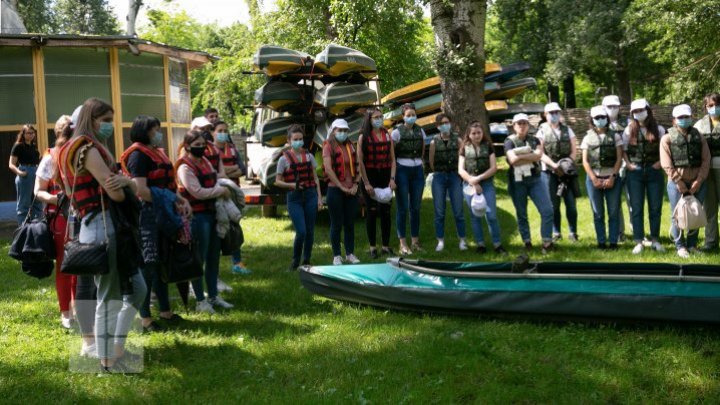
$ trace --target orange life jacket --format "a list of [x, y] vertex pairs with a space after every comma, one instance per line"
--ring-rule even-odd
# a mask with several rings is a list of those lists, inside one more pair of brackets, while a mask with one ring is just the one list
[[301, 160], [298, 160], [296, 154], [290, 150], [283, 152], [288, 164], [288, 165], [282, 174], [284, 182], [291, 183], [295, 183], [300, 185], [304, 188], [314, 188], [316, 185], [314, 178], [312, 163], [307, 157], [307, 152], [303, 151]]
[[390, 157], [390, 149], [392, 146], [392, 140], [390, 135], [385, 128], [380, 128], [381, 134], [380, 139], [376, 139], [375, 135], [372, 133], [368, 136], [363, 138], [363, 158], [364, 164], [367, 169], [390, 169], [392, 165]]
[[[176, 171], [181, 164], [185, 164], [190, 168], [197, 178], [200, 184], [204, 188], [214, 188], [217, 182], [217, 173], [214, 169], [209, 161], [205, 158], [202, 159], [202, 163], [198, 164], [188, 156], [183, 156], [175, 164]], [[206, 212], [211, 211], [215, 211], [215, 198], [202, 200], [196, 198], [189, 193], [183, 185], [179, 185], [178, 189], [183, 197], [187, 199], [190, 203], [194, 213]]]
[[[335, 174], [340, 182], [344, 181], [346, 177], [344, 156], [342, 152], [342, 147], [347, 150], [350, 161], [350, 174], [353, 179], [356, 175], [357, 171], [357, 163], [355, 155], [355, 149], [351, 142], [347, 141], [344, 145], [337, 143], [333, 150], [333, 154], [332, 167]], [[331, 181], [328, 176], [327, 181]], [[327, 171], [326, 176], [327, 178]]]
[[217, 173], [220, 171], [220, 151], [214, 143], [208, 141], [206, 144], [206, 147], [204, 155], [210, 163]]
[[158, 149], [150, 147], [139, 142], [135, 142], [127, 149], [123, 153], [120, 159], [121, 167], [126, 174], [130, 175], [127, 165], [131, 154], [135, 151], [139, 151], [149, 157], [154, 162], [154, 168], [147, 173], [147, 186], [151, 187], [166, 188], [175, 191], [177, 187], [175, 179], [175, 173], [174, 168], [170, 160], [164, 152]]
[[220, 152], [220, 157], [222, 161], [224, 166], [228, 167], [229, 166], [236, 166], [237, 164], [238, 151], [234, 145], [228, 142], [223, 149], [218, 148]]

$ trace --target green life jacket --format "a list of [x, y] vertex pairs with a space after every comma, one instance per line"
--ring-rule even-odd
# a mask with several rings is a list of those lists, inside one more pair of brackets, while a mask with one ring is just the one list
[[555, 135], [555, 132], [549, 124], [542, 126], [542, 131], [544, 138], [544, 148], [545, 154], [549, 156], [555, 163], [561, 159], [569, 157], [571, 153], [571, 141], [569, 133], [569, 129], [565, 124], [560, 124], [560, 130], [561, 132], [559, 136]]
[[705, 138], [711, 153], [712, 157], [720, 156], [720, 124], [713, 127], [710, 116], [708, 114], [695, 124], [695, 127]]
[[647, 132], [644, 135], [640, 129], [637, 137], [637, 141], [635, 145], [631, 144], [627, 145], [627, 152], [629, 160], [634, 164], [643, 165], [643, 166], [653, 164], [660, 160], [660, 143], [658, 138], [653, 142], [646, 140]]
[[585, 141], [588, 148], [588, 159], [590, 164], [593, 169], [609, 168], [614, 167], [617, 161], [617, 148], [615, 144], [615, 131], [609, 130], [603, 138], [592, 129], [589, 129], [585, 137], [586, 141]]
[[618, 120], [614, 122], [610, 122], [608, 126], [609, 128], [610, 129], [615, 131], [619, 133], [621, 133], [624, 131], [625, 127], [621, 124], [620, 125], [619, 118]]
[[472, 176], [476, 176], [482, 174], [490, 168], [490, 150], [493, 146], [487, 142], [483, 142], [477, 147], [471, 144], [469, 144], [464, 146], [465, 165], [464, 166], [465, 170]]
[[702, 162], [702, 136], [698, 130], [693, 127], [688, 129], [687, 139], [676, 127], [671, 127], [668, 132], [671, 142], [670, 146], [672, 162], [674, 167], [689, 167], [693, 168], [700, 167]]
[[453, 132], [447, 142], [443, 139], [440, 134], [434, 136], [434, 141], [435, 145], [434, 160], [434, 170], [437, 172], [457, 172], [458, 166], [458, 153], [459, 143], [458, 141], [459, 135]]
[[396, 127], [400, 134], [400, 140], [395, 145], [395, 154], [396, 158], [421, 158], [422, 156], [424, 145], [424, 141], [422, 129], [418, 126], [414, 124], [411, 130], [406, 125], [402, 124]]
[[[528, 146], [534, 151], [536, 150], [538, 145], [540, 142], [535, 136], [528, 134], [526, 135], [525, 140], [521, 140], [517, 134], [512, 134], [507, 139], [511, 141], [515, 149], [516, 148]], [[540, 162], [533, 162], [532, 173], [534, 176], [538, 171], [540, 167]]]

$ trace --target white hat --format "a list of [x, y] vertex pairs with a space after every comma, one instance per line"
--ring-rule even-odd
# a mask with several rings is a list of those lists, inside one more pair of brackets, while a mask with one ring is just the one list
[[483, 194], [477, 194], [472, 197], [471, 204], [471, 210], [473, 215], [477, 217], [481, 217], [485, 215], [487, 208], [487, 203], [485, 198]]
[[191, 125], [191, 129], [201, 128], [212, 125], [212, 123], [203, 116], [199, 117], [197, 117], [193, 119]]
[[607, 111], [604, 106], [595, 106], [591, 108], [590, 115], [591, 117], [595, 117], [600, 115], [603, 116], [608, 116]]
[[650, 106], [646, 99], [642, 98], [632, 101], [630, 108], [631, 111], [641, 109], [643, 109]]
[[562, 109], [557, 102], [552, 102], [545, 105], [544, 110], [545, 113], [556, 111], [561, 111]]
[[689, 105], [685, 104], [681, 104], [674, 107], [672, 113], [673, 118], [676, 118], [682, 116], [691, 116], [692, 114], [691, 108]]
[[344, 129], [349, 129], [349, 125], [345, 119], [336, 119], [332, 122], [330, 130], [332, 132], [335, 128]]
[[527, 114], [523, 113], [519, 113], [513, 116], [512, 122], [513, 124], [519, 121], [529, 121]]
[[79, 117], [79, 115], [82, 109], [82, 105], [79, 105], [73, 112], [71, 116], [71, 125], [70, 127], [74, 129], [76, 127]]
[[383, 188], [374, 188], [374, 194], [375, 194], [373, 198], [377, 201], [385, 204], [389, 203], [392, 199], [393, 194], [391, 188], [387, 187]]
[[463, 189], [463, 193], [468, 196], [472, 196], [476, 194], [476, 191], [474, 186], [467, 184]]
[[602, 105], [606, 107], [609, 106], [620, 106], [621, 104], [618, 96], [614, 95], [609, 95], [604, 97], [602, 101]]

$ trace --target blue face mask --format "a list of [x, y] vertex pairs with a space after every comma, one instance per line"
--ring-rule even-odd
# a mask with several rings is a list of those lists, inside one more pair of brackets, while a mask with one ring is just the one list
[[593, 119], [593, 124], [598, 128], [605, 128], [607, 124], [607, 119], [605, 118], [602, 118], [598, 119]]
[[689, 128], [692, 124], [692, 118], [684, 118], [680, 119], [677, 119], [677, 124], [680, 128], [685, 129]]
[[384, 120], [381, 118], [379, 119], [374, 119], [372, 120], [372, 124], [373, 128], [378, 129], [382, 127], [383, 127]]
[[548, 118], [551, 123], [558, 123], [560, 120], [560, 115], [559, 113], [557, 114], [548, 114]]
[[304, 145], [304, 141], [302, 140], [293, 140], [292, 142], [291, 140], [291, 145], [294, 150], [300, 150]]
[[416, 116], [412, 116], [408, 117], [404, 117], [404, 122], [409, 125], [412, 125], [416, 122], [417, 118]]
[[707, 110], [708, 114], [714, 117], [716, 117], [720, 116], [720, 108], [717, 107], [719, 106], [715, 106], [711, 107], [708, 107]]
[[442, 124], [438, 126], [438, 130], [442, 133], [444, 133], [446, 134], [450, 132], [452, 128], [451, 124], [447, 123], [446, 124]]
[[100, 127], [97, 134], [98, 139], [103, 140], [105, 140], [113, 136], [114, 130], [114, 126], [112, 122], [101, 122]]
[[347, 132], [345, 131], [337, 131], [335, 135], [336, 140], [340, 143], [344, 143], [347, 140], [348, 136]]
[[217, 133], [215, 138], [217, 142], [226, 143], [230, 141], [230, 138], [228, 133]]
[[162, 132], [156, 131], [153, 136], [151, 140], [151, 141], [152, 146], [158, 147], [162, 145], [163, 137], [163, 136]]

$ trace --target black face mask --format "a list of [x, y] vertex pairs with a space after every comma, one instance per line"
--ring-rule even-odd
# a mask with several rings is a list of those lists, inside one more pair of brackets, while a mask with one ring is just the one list
[[203, 156], [205, 151], [205, 147], [190, 147], [190, 151], [189, 151], [194, 157], [199, 158]]

